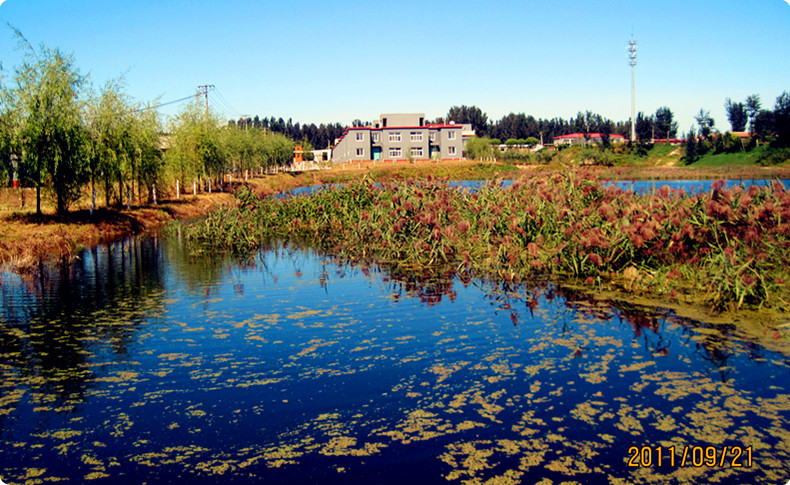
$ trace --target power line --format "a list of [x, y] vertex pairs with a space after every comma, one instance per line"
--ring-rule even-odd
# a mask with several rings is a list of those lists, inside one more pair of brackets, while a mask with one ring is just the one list
[[152, 106], [148, 106], [132, 110], [133, 113], [157, 109], [161, 107], [182, 102], [199, 97], [204, 96], [206, 113], [209, 108], [209, 93], [213, 91], [214, 96], [211, 99], [211, 104], [213, 108], [220, 112], [224, 117], [228, 117], [228, 113], [236, 115], [242, 113], [232, 105], [229, 102], [218, 90], [214, 84], [206, 84], [197, 86], [198, 92], [195, 94], [174, 100], [156, 104]]
[[242, 114], [241, 111], [236, 108], [230, 103], [218, 89], [215, 89], [215, 93], [220, 101], [233, 113], [237, 114], [238, 115]]
[[153, 106], [149, 106], [144, 108], [140, 108], [133, 110], [134, 113], [149, 110], [156, 109], [160, 107], [185, 101], [192, 98], [196, 98], [202, 94], [200, 93], [193, 95], [182, 98], [172, 101], [157, 104]]
[[212, 96], [210, 101], [214, 104], [218, 106], [220, 110], [226, 115], [229, 113], [233, 114], [236, 110], [228, 104], [226, 100], [219, 96]]

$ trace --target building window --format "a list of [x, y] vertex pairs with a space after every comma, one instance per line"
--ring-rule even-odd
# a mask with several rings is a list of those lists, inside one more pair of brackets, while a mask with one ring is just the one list
[[374, 142], [378, 142], [379, 140], [379, 133], [375, 132], [377, 133], [372, 133], [372, 141]]
[[389, 141], [392, 142], [400, 142], [401, 140], [401, 132], [390, 132], [389, 135]]
[[397, 158], [401, 157], [402, 152], [400, 147], [396, 147], [398, 148], [390, 148], [389, 151], [389, 157], [393, 158]]
[[423, 156], [423, 148], [421, 147], [412, 147], [411, 150], [411, 156], [414, 158], [422, 158]]
[[448, 140], [455, 140], [457, 135], [456, 131], [452, 130], [450, 131], [448, 131]]
[[454, 146], [449, 146], [448, 149], [448, 154], [451, 155], [456, 155], [456, 147]]
[[410, 141], [413, 142], [422, 142], [423, 140], [423, 133], [421, 132], [411, 132], [410, 135]]
[[364, 149], [362, 148], [357, 148], [356, 151], [356, 156], [359, 157], [363, 157], [364, 155]]
[[429, 135], [429, 137], [430, 141], [435, 142], [436, 138], [436, 132], [431, 132]]
[[360, 131], [357, 131], [356, 134], [356, 140], [359, 141], [363, 141], [364, 139], [364, 133]]

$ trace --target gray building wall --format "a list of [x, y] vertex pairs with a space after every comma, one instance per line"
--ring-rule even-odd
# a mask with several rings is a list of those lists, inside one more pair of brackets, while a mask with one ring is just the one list
[[[334, 163], [341, 163], [349, 161], [365, 161], [374, 159], [374, 148], [381, 148], [379, 160], [406, 160], [410, 158], [417, 160], [434, 158], [445, 159], [460, 159], [464, 157], [464, 139], [471, 127], [460, 125], [451, 125], [427, 126], [424, 122], [425, 118], [423, 113], [414, 113], [410, 114], [382, 114], [373, 127], [349, 128], [331, 152]], [[400, 133], [400, 140], [390, 135]], [[400, 149], [399, 153], [393, 153], [391, 149]], [[378, 134], [378, 141], [374, 140]], [[385, 121], [387, 126], [383, 127]]]
[[[341, 162], [357, 160], [362, 161], [371, 159], [371, 137], [369, 128], [349, 128], [338, 144], [332, 149], [332, 159], [338, 162]], [[358, 155], [358, 149], [361, 150], [361, 155]]]
[[[387, 160], [395, 159], [404, 160], [409, 159], [412, 149], [416, 149], [421, 150], [421, 154], [418, 153], [413, 156], [414, 159], [429, 159], [429, 141], [427, 128], [401, 127], [379, 129], [382, 151], [382, 159]], [[390, 149], [400, 149], [400, 155], [392, 155]], [[400, 134], [400, 140], [392, 139], [391, 135]]]
[[462, 158], [463, 150], [462, 126], [458, 125], [454, 127], [441, 128], [439, 131], [438, 137], [440, 149], [440, 158], [445, 159], [458, 159]]
[[380, 114], [379, 122], [375, 126], [381, 128], [425, 126], [425, 113], [406, 113], [404, 114]]

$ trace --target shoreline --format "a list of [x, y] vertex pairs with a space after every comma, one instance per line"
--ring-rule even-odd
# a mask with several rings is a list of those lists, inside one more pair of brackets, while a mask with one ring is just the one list
[[[156, 231], [169, 222], [188, 219], [206, 214], [220, 207], [234, 204], [232, 190], [183, 196], [179, 201], [167, 196], [156, 205], [133, 206], [131, 210], [114, 207], [100, 207], [90, 216], [85, 203], [62, 218], [46, 212], [40, 217], [29, 210], [21, 210], [8, 207], [9, 194], [13, 189], [6, 189], [6, 199], [0, 203], [0, 220], [4, 226], [0, 233], [0, 268], [6, 271], [26, 272], [32, 270], [42, 261], [71, 257], [81, 249], [139, 234]], [[562, 165], [508, 165], [496, 162], [481, 162], [464, 160], [439, 163], [428, 161], [384, 163], [363, 162], [342, 164], [323, 171], [285, 172], [251, 178], [247, 183], [259, 194], [269, 194], [298, 187], [332, 183], [357, 178], [361, 175], [371, 176], [375, 180], [405, 177], [447, 177], [456, 180], [517, 178], [523, 176], [548, 175], [570, 168]], [[723, 167], [591, 167], [584, 167], [600, 178], [614, 180], [768, 179], [790, 178], [790, 167], [727, 166]], [[28, 200], [28, 206], [35, 203]]]

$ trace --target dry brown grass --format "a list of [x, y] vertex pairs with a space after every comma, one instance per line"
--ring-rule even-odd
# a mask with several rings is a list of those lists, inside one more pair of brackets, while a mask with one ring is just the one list
[[33, 269], [41, 260], [50, 258], [71, 257], [81, 247], [91, 246], [131, 235], [156, 230], [169, 221], [194, 217], [204, 214], [219, 206], [232, 203], [234, 197], [228, 192], [183, 197], [179, 200], [166, 200], [155, 206], [133, 206], [129, 211], [124, 208], [102, 207], [96, 210], [92, 216], [87, 208], [77, 208], [64, 217], [53, 216], [54, 209], [48, 204], [42, 204], [43, 216], [35, 215], [35, 194], [27, 188], [25, 207], [20, 207], [19, 190], [5, 189], [0, 196], [0, 263], [18, 272]]

